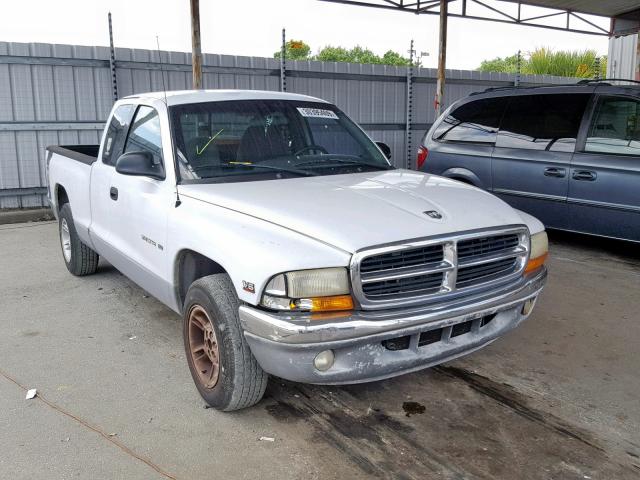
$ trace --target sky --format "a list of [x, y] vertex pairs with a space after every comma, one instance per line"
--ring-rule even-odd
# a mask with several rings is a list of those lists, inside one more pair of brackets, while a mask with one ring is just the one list
[[[327, 45], [350, 47], [361, 45], [381, 54], [390, 49], [406, 55], [410, 40], [414, 39], [417, 51], [430, 53], [422, 60], [425, 67], [437, 67], [438, 17], [327, 3], [316, 0], [200, 0], [202, 49], [206, 53], [258, 56], [271, 56], [280, 47], [282, 27], [287, 29], [287, 38], [306, 41], [314, 52]], [[189, 0], [3, 0], [0, 21], [0, 41], [60, 43], [82, 45], [109, 45], [107, 13], [112, 11], [115, 45], [119, 47], [156, 49], [156, 34], [162, 50], [191, 51]], [[539, 47], [548, 47], [558, 50], [595, 49], [601, 56], [607, 53], [608, 41], [606, 37], [579, 34], [506, 24], [451, 18], [449, 22], [449, 42], [447, 50], [447, 68], [472, 69], [478, 67], [482, 60], [511, 55], [520, 50], [527, 52]], [[523, 13], [532, 16], [542, 11], [533, 7], [523, 7]], [[598, 19], [599, 24], [607, 28], [608, 20]], [[515, 4], [505, 6], [513, 11]]]

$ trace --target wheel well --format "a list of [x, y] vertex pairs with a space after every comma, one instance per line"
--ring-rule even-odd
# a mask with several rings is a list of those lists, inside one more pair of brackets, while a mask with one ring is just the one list
[[66, 191], [64, 187], [60, 185], [56, 185], [55, 196], [56, 194], [56, 205], [58, 212], [59, 212], [61, 208], [64, 204], [69, 203], [69, 199]]
[[474, 183], [467, 178], [458, 176], [452, 176], [451, 179], [470, 185], [475, 186]]
[[191, 250], [183, 250], [178, 256], [176, 264], [175, 277], [177, 294], [180, 308], [183, 307], [187, 292], [191, 284], [198, 279], [209, 275], [221, 273], [228, 273], [221, 265], [207, 257]]

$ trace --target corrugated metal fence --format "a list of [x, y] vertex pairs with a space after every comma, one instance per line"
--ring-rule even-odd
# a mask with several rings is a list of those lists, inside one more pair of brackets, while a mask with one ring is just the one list
[[[0, 208], [33, 207], [45, 205], [44, 189], [46, 182], [44, 147], [53, 144], [97, 144], [112, 104], [112, 82], [109, 63], [110, 48], [50, 44], [0, 43]], [[362, 126], [374, 140], [384, 141], [391, 146], [394, 164], [410, 168], [415, 147], [434, 119], [433, 107], [436, 73], [434, 69], [413, 69], [411, 102], [407, 102], [407, 69], [403, 67], [307, 61], [287, 62], [287, 91], [312, 95], [335, 103]], [[163, 89], [161, 68], [165, 70], [166, 90], [188, 89], [191, 85], [190, 53], [161, 51], [162, 66], [157, 51], [115, 48], [118, 96]], [[280, 61], [269, 58], [205, 54], [203, 58], [203, 84], [205, 88], [221, 88], [278, 90], [280, 82]], [[493, 86], [513, 85], [514, 75], [448, 70], [445, 101], [449, 103], [470, 93]], [[557, 77], [523, 76], [520, 84], [567, 83], [573, 80]], [[408, 131], [409, 145], [404, 139]]]

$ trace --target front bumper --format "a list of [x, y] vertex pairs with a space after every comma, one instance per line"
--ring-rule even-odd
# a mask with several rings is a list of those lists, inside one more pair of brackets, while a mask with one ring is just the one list
[[[239, 310], [240, 319], [246, 338], [255, 357], [266, 372], [287, 379], [306, 383], [327, 384], [357, 383], [382, 379], [417, 370], [444, 362], [479, 349], [518, 325], [529, 316], [522, 313], [525, 302], [536, 300], [546, 281], [547, 271], [543, 267], [539, 272], [523, 279], [518, 283], [481, 297], [465, 300], [460, 299], [444, 304], [392, 310], [341, 312], [337, 314], [306, 314], [298, 315], [267, 312], [247, 305], [241, 306]], [[314, 368], [314, 359], [318, 353], [329, 349], [333, 350], [335, 357], [334, 365], [324, 372]], [[404, 337], [407, 348], [390, 350], [382, 342]]]

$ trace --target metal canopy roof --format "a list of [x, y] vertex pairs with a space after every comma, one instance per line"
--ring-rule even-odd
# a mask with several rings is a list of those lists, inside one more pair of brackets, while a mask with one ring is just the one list
[[[631, 33], [640, 29], [640, 6], [637, 0], [537, 0], [529, 1], [507, 0], [447, 0], [448, 6], [447, 16], [516, 24], [595, 35], [610, 35]], [[400, 11], [417, 14], [440, 15], [440, 0], [319, 0], [327, 2]], [[585, 17], [584, 14], [611, 18], [611, 28], [606, 28]], [[527, 13], [527, 7], [540, 7], [546, 10]]]
[[505, 0], [514, 3], [520, 3], [561, 10], [567, 10], [580, 13], [602, 16], [613, 18], [636, 10], [640, 10], [640, 6], [637, 0], [538, 0], [519, 2], [516, 0]]

